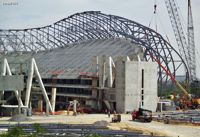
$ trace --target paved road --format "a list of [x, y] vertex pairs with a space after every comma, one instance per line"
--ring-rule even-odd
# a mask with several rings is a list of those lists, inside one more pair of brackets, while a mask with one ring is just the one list
[[126, 116], [123, 117], [123, 122], [127, 123], [134, 127], [139, 127], [145, 130], [151, 131], [154, 132], [163, 133], [169, 136], [176, 137], [196, 137], [200, 136], [200, 127], [194, 126], [179, 125], [163, 124], [165, 123], [154, 122], [154, 121], [150, 123], [142, 123], [138, 122], [130, 121], [130, 117]]
[[[195, 126], [173, 125], [160, 123], [157, 122], [145, 123], [131, 121], [131, 116], [127, 114], [128, 115], [124, 114], [122, 116], [122, 122], [120, 123], [112, 124], [108, 127], [110, 127], [114, 129], [125, 129], [129, 128], [138, 130], [142, 130], [146, 132], [161, 133], [162, 135], [166, 135], [174, 137], [196, 137], [200, 136], [200, 125], [199, 127]], [[31, 121], [21, 122], [24, 123], [56, 123], [75, 124], [91, 124], [97, 121], [106, 121], [110, 123], [112, 115], [111, 115], [110, 119], [106, 114], [82, 114], [84, 115], [72, 116], [63, 115], [55, 116], [47, 116], [49, 117], [43, 116], [35, 116], [31, 117]], [[8, 122], [9, 117], [3, 117], [5, 118], [0, 118], [0, 124], [8, 124], [8, 123], [12, 124], [14, 122]]]

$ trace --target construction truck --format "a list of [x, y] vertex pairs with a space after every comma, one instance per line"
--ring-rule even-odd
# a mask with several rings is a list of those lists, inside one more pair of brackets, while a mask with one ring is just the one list
[[131, 114], [133, 122], [134, 120], [138, 120], [144, 122], [151, 122], [152, 120], [152, 111], [150, 110], [145, 109], [141, 108], [140, 108], [136, 111], [135, 109]]

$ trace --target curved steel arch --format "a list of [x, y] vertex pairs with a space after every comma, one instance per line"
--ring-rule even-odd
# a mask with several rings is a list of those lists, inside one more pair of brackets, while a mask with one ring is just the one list
[[[78, 42], [84, 40], [97, 39], [118, 37], [125, 38], [130, 40], [138, 45], [146, 48], [145, 55], [144, 55], [147, 60], [151, 59], [148, 53], [151, 52], [170, 73], [175, 76], [179, 68], [183, 67], [187, 70], [185, 63], [182, 58], [176, 50], [159, 34], [153, 30], [149, 28], [131, 20], [122, 17], [111, 15], [104, 14], [98, 11], [86, 11], [88, 12], [77, 13], [61, 20], [51, 25], [39, 28], [35, 28], [16, 30], [0, 30], [0, 51], [33, 51], [48, 50], [53, 49], [57, 47], [61, 47], [66, 46], [70, 43]], [[160, 83], [165, 82], [169, 80], [169, 78], [159, 66], [159, 75], [158, 82]], [[175, 60], [174, 55], [177, 55], [176, 59]]]

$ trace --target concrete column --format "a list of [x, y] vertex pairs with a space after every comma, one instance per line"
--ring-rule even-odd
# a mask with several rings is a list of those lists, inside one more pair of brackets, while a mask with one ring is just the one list
[[42, 81], [41, 75], [40, 74], [36, 63], [34, 58], [32, 58], [32, 60], [34, 67], [35, 74], [37, 79], [39, 83], [39, 85], [41, 89], [45, 100], [48, 107], [46, 108], [50, 109], [51, 113], [52, 111], [52, 107], [47, 94], [46, 90]]
[[99, 61], [99, 69], [98, 67], [99, 71], [99, 86], [100, 88], [104, 88], [105, 84], [106, 74], [105, 75], [106, 71], [106, 65], [105, 67], [106, 63], [106, 56], [101, 56], [98, 61]]
[[99, 76], [99, 59], [97, 55], [96, 58], [96, 75]]
[[28, 107], [29, 103], [31, 90], [33, 77], [34, 71], [33, 61], [31, 61], [31, 63], [29, 71], [27, 83], [26, 90], [25, 102], [25, 106]]
[[21, 91], [19, 91], [18, 96], [18, 113], [20, 116], [21, 112], [21, 102], [20, 104], [21, 96]]
[[38, 103], [38, 111], [42, 112], [43, 110], [43, 100], [39, 100]]
[[[46, 101], [46, 116], [49, 116], [49, 107], [50, 107], [48, 103]], [[52, 111], [51, 110], [51, 112], [52, 112]]]
[[112, 59], [110, 56], [108, 59], [108, 74], [109, 72], [108, 77], [108, 87], [112, 88], [113, 81], [113, 77], [112, 72], [113, 74], [112, 69]]
[[55, 112], [55, 109], [56, 97], [57, 88], [52, 88], [51, 97], [52, 111], [53, 112]]
[[97, 88], [96, 90], [97, 84], [97, 79], [93, 78], [92, 81], [92, 96], [93, 98], [97, 98]]
[[92, 88], [93, 86], [92, 91], [92, 98], [98, 99], [96, 100], [98, 101], [93, 101], [93, 108], [95, 106], [96, 107], [100, 110], [102, 107], [102, 94], [100, 90], [98, 92], [97, 87], [97, 83], [98, 85], [97, 80], [98, 79], [93, 78], [92, 81]]
[[[1, 65], [2, 74], [0, 75], [5, 76], [6, 74], [6, 60], [5, 57], [2, 61], [2, 67]], [[0, 101], [2, 99], [3, 101], [4, 97], [4, 91], [0, 91], [1, 95], [0, 93]], [[4, 103], [3, 102], [3, 104], [4, 104]]]
[[77, 100], [73, 100], [73, 115], [76, 116], [77, 114]]
[[98, 95], [98, 103], [97, 106], [98, 104], [98, 109], [101, 110], [102, 108], [102, 90], [97, 91], [99, 92]]

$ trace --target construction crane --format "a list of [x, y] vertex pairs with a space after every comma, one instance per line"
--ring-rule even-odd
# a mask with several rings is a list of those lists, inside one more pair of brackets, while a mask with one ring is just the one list
[[193, 81], [196, 80], [196, 63], [195, 48], [194, 33], [193, 19], [192, 15], [191, 0], [188, 0], [188, 20], [187, 29], [188, 41], [189, 51], [191, 58], [190, 64], [191, 78]]
[[148, 51], [149, 55], [152, 59], [154, 61], [158, 63], [158, 64], [163, 70], [170, 78], [175, 85], [183, 92], [183, 97], [181, 98], [181, 102], [180, 102], [182, 106], [184, 106], [185, 109], [187, 107], [198, 108], [199, 110], [200, 106], [200, 98], [192, 98], [189, 94], [187, 90], [178, 82], [175, 78], [162, 64], [161, 62], [160, 64], [160, 61], [156, 59], [150, 51]]
[[175, 78], [165, 67], [161, 64], [159, 60], [156, 59], [150, 51], [148, 51], [149, 55], [152, 59], [154, 61], [158, 63], [158, 64], [163, 70], [170, 78], [175, 85], [180, 89], [182, 89], [180, 90], [184, 93], [184, 97], [187, 99], [190, 99], [190, 97], [186, 89], [184, 88], [183, 87]]
[[194, 31], [192, 13], [191, 6], [191, 2], [192, 1], [188, 0], [188, 20], [187, 35], [187, 39], [186, 39], [183, 28], [180, 16], [178, 11], [178, 7], [176, 1], [177, 0], [165, 0], [165, 2], [170, 19], [171, 23], [175, 36], [179, 50], [180, 54], [183, 58], [188, 68], [189, 71], [190, 72], [186, 72], [186, 76], [187, 78], [188, 74], [189, 73], [190, 77], [190, 82], [196, 80], [196, 69], [195, 52], [195, 48], [194, 35]]
[[[196, 69], [195, 52], [194, 35], [194, 31], [191, 6], [191, 2], [192, 1], [188, 0], [188, 25], [187, 29], [188, 33], [187, 37], [188, 43], [187, 42], [184, 33], [182, 25], [178, 11], [177, 4], [176, 6], [175, 0], [165, 0], [170, 18], [172, 26], [176, 39], [179, 49], [180, 53], [184, 59], [188, 68], [189, 68], [190, 78], [190, 82], [196, 80]], [[152, 59], [154, 61], [158, 63], [158, 64], [163, 70], [170, 78], [175, 85], [183, 92], [183, 96], [181, 98], [180, 103], [182, 106], [186, 106], [188, 107], [189, 105], [196, 108], [200, 107], [200, 98], [192, 98], [189, 94], [188, 92], [175, 78], [160, 62], [160, 61], [155, 58], [153, 54], [149, 51], [148, 50], [149, 55]], [[157, 6], [155, 2], [154, 7], [154, 14], [156, 14], [156, 8]]]

